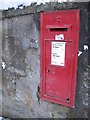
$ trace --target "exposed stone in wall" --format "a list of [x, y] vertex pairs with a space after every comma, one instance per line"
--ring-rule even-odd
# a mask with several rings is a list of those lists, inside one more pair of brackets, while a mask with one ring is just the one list
[[[2, 86], [3, 84], [2, 93], [2, 112], [3, 116], [7, 117], [16, 118], [48, 118], [56, 118], [79, 117], [83, 118], [88, 117], [88, 85], [88, 80], [87, 82], [88, 76], [88, 71], [90, 71], [89, 67], [87, 67], [88, 65], [87, 56], [88, 58], [88, 50], [84, 51], [83, 47], [84, 43], [88, 45], [88, 18], [87, 3], [66, 3], [60, 4], [51, 2], [44, 5], [43, 4], [38, 6], [34, 5], [28, 7], [22, 10], [20, 9], [14, 10], [3, 11], [3, 17], [2, 24], [3, 28], [2, 53], [2, 61], [3, 61], [5, 65], [5, 69], [2, 70]], [[49, 11], [63, 9], [74, 9], [76, 8], [80, 8], [81, 12], [81, 24], [80, 35], [79, 50], [83, 52], [79, 58], [78, 69], [77, 75], [78, 73], [77, 82], [77, 88], [76, 97], [75, 108], [73, 109], [60, 105], [55, 104], [41, 100], [40, 99], [40, 103], [38, 102], [37, 93], [37, 88], [39, 84], [40, 80], [40, 46], [39, 42], [40, 38], [40, 12], [43, 11]]]

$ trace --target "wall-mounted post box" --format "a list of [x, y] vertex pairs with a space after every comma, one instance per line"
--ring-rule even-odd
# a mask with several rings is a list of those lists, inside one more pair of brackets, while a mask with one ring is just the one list
[[79, 15], [80, 11], [78, 10], [60, 10], [62, 11], [49, 12], [45, 12], [41, 13], [41, 17], [40, 30], [41, 30], [40, 37], [40, 77], [41, 81], [40, 86], [40, 95], [41, 99], [43, 99], [49, 101], [67, 106], [74, 107], [75, 92], [76, 86], [77, 69], [78, 53], [78, 48], [79, 42], [78, 44], [79, 34], [79, 28], [80, 20]]

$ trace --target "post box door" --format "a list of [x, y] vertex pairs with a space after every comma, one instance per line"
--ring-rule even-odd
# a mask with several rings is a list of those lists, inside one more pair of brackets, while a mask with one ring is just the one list
[[50, 101], [56, 103], [72, 107], [74, 107], [75, 94], [76, 86], [76, 78], [77, 70], [78, 52], [78, 48], [79, 30], [79, 10], [61, 10], [63, 11], [49, 12], [41, 13], [41, 19], [40, 44], [40, 80], [41, 78], [40, 85], [40, 96], [42, 99]]
[[73, 54], [73, 46], [72, 42], [61, 42], [46, 40], [45, 43], [45, 54], [46, 68], [45, 73], [46, 77], [45, 75], [46, 81], [46, 94], [49, 96], [55, 97], [67, 100], [71, 99], [70, 98], [70, 91], [71, 81], [72, 77], [71, 79], [72, 70]]

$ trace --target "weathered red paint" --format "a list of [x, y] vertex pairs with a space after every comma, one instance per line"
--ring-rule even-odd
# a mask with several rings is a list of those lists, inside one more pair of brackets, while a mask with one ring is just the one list
[[[67, 106], [74, 107], [75, 94], [76, 86], [77, 69], [78, 53], [78, 45], [79, 35], [80, 17], [80, 11], [78, 10], [60, 10], [62, 11], [49, 12], [45, 12], [41, 13], [40, 34], [40, 80], [40, 95], [41, 99], [43, 99], [49, 101]], [[52, 51], [54, 50], [52, 45], [53, 43], [54, 41], [54, 45], [59, 44], [59, 42], [62, 47], [61, 43], [65, 45], [65, 54], [64, 65], [56, 65], [51, 63], [51, 61], [53, 61], [51, 57]], [[59, 35], [62, 34], [64, 35], [64, 39], [63, 40], [59, 38], [57, 41], [55, 38], [55, 36], [59, 34]], [[61, 49], [60, 47], [59, 51]], [[60, 56], [59, 57], [61, 60]], [[57, 49], [56, 47], [55, 49]], [[57, 55], [56, 57], [58, 57]], [[63, 64], [62, 62], [61, 64]]]

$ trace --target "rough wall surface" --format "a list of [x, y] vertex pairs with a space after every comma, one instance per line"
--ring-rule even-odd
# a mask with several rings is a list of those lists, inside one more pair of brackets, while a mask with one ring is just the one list
[[2, 12], [0, 10], [0, 113], [2, 113], [2, 69], [1, 65], [2, 55], [2, 19], [1, 21], [2, 16]]
[[[88, 46], [88, 3], [70, 3], [66, 4], [66, 3], [61, 4], [55, 3], [49, 3], [45, 5], [36, 6], [36, 4], [32, 4], [32, 5], [22, 10], [21, 9], [13, 10], [15, 9], [4, 11], [3, 10], [3, 15], [2, 24], [3, 28], [2, 49], [2, 62], [6, 64], [5, 69], [3, 67], [2, 72], [2, 115], [6, 117], [15, 118], [68, 118], [72, 117], [78, 118], [76, 117], [87, 118], [88, 116], [88, 72], [90, 72], [90, 70], [88, 66], [88, 50], [84, 50], [83, 47], [86, 43]], [[40, 80], [40, 43], [39, 45], [40, 29], [39, 25], [40, 23], [40, 12], [43, 11], [53, 11], [61, 9], [77, 9], [78, 7], [81, 11], [81, 17], [80, 34], [79, 51], [83, 51], [82, 52], [81, 56], [79, 56], [78, 68], [77, 77], [77, 86], [76, 97], [75, 108], [73, 109], [60, 105], [55, 104], [41, 100], [38, 102], [37, 94], [37, 90]]]

